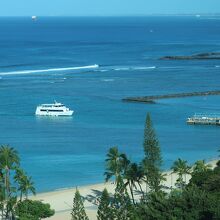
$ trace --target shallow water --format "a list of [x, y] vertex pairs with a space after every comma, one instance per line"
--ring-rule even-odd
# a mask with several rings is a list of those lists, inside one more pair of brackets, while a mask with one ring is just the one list
[[[0, 18], [0, 27], [0, 143], [9, 144], [14, 147], [20, 152], [22, 159], [22, 165], [35, 180], [38, 191], [45, 191], [78, 185], [95, 183], [103, 181], [104, 164], [105, 156], [109, 147], [116, 145], [132, 159], [136, 161], [140, 160], [143, 155], [142, 145], [143, 139], [143, 130], [146, 113], [150, 112], [160, 141], [164, 159], [164, 168], [168, 168], [176, 158], [180, 157], [191, 162], [199, 159], [216, 157], [220, 144], [219, 138], [220, 128], [213, 126], [188, 126], [185, 122], [186, 118], [196, 112], [209, 113], [218, 113], [220, 109], [220, 96], [214, 96], [159, 100], [157, 105], [150, 105], [122, 102], [121, 99], [128, 96], [149, 95], [197, 91], [220, 90], [220, 60], [196, 61], [166, 61], [158, 60], [161, 56], [170, 55], [188, 55], [201, 52], [220, 51], [220, 20], [216, 19], [188, 17], [147, 17], [145, 18], [39, 18], [35, 23], [29, 18]], [[36, 106], [41, 103], [49, 103], [55, 100], [62, 102], [75, 111], [74, 116], [69, 118], [43, 118], [34, 116]], [[89, 66], [99, 64], [99, 68], [77, 69], [64, 69], [68, 68]], [[44, 72], [36, 70], [60, 69], [65, 68], [60, 71]], [[15, 71], [19, 74], [6, 74]]]

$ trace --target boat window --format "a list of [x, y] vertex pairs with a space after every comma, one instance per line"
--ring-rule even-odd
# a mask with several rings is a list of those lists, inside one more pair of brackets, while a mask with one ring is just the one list
[[42, 105], [42, 107], [52, 107], [52, 105]]
[[39, 111], [46, 112], [63, 112], [63, 110], [49, 109], [42, 109]]

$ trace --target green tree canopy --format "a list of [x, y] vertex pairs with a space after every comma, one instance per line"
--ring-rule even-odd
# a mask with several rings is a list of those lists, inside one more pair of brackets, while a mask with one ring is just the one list
[[104, 189], [102, 193], [101, 197], [99, 201], [98, 211], [97, 212], [97, 219], [100, 220], [112, 220], [113, 218], [113, 213], [111, 207], [111, 200], [108, 192], [107, 189]]
[[[186, 184], [186, 176], [186, 175], [191, 173], [190, 172], [191, 167], [188, 165], [186, 160], [183, 160], [179, 158], [175, 161], [174, 160], [173, 166], [171, 168], [173, 171], [173, 173], [177, 173], [178, 174], [178, 178], [176, 184], [176, 186], [182, 189]], [[183, 178], [184, 176], [185, 178]]]
[[153, 127], [150, 115], [148, 112], [146, 119], [146, 121], [144, 133], [144, 142], [143, 144], [145, 156], [143, 162], [143, 168], [146, 180], [147, 185], [149, 186], [152, 191], [157, 191], [161, 189], [161, 182], [163, 178], [162, 179], [161, 170], [162, 160], [160, 148], [158, 138], [157, 140], [156, 134]]
[[110, 147], [108, 154], [107, 152], [106, 165], [106, 172], [103, 174], [106, 176], [105, 180], [107, 181], [114, 176], [116, 184], [118, 183], [119, 178], [121, 178], [130, 162], [127, 158], [125, 154], [120, 153], [117, 147], [112, 147], [111, 149]]
[[83, 199], [80, 194], [77, 188], [75, 194], [73, 201], [73, 206], [71, 214], [72, 218], [72, 220], [88, 220], [88, 218], [86, 214], [83, 202]]
[[133, 213], [133, 205], [132, 207], [131, 201], [126, 188], [124, 184], [123, 180], [120, 176], [116, 187], [115, 192], [111, 205], [113, 215], [113, 219], [116, 220], [130, 220]]
[[206, 160], [200, 160], [196, 161], [193, 167], [193, 170], [192, 175], [194, 175], [196, 173], [201, 173], [211, 169], [211, 165], [210, 164], [206, 164], [205, 161]]
[[3, 197], [4, 204], [2, 207], [2, 214], [3, 212], [6, 219], [13, 215], [13, 209], [14, 205], [16, 202], [16, 195], [14, 195], [15, 189], [11, 184], [11, 171], [15, 170], [18, 165], [19, 167], [20, 161], [20, 159], [16, 150], [8, 145], [4, 146], [4, 145], [0, 147], [0, 167], [2, 178], [1, 176], [2, 183], [2, 187], [3, 187], [1, 191], [4, 192], [0, 195]]
[[220, 214], [219, 210], [220, 206], [218, 200], [214, 199], [209, 193], [205, 192], [194, 186], [194, 187], [189, 188], [182, 191], [178, 191], [174, 190], [169, 194], [160, 191], [151, 193], [146, 203], [140, 203], [138, 209], [139, 216], [139, 220], [157, 220], [155, 219], [162, 220], [180, 220], [178, 219], [186, 220], [184, 219], [191, 220], [213, 220], [220, 219]]
[[50, 217], [54, 215], [55, 211], [51, 209], [49, 204], [45, 204], [40, 201], [25, 200], [18, 202], [18, 203], [15, 208], [15, 212], [16, 214], [19, 218], [19, 220], [27, 220], [25, 219], [32, 220], [39, 220], [41, 219]]

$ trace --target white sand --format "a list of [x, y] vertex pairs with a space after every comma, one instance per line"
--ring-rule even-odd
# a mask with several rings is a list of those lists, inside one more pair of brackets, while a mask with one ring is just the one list
[[[70, 216], [75, 190], [75, 188], [71, 188], [69, 189], [61, 190], [45, 193], [37, 194], [37, 196], [31, 197], [31, 199], [44, 201], [42, 202], [47, 203], [51, 204], [51, 208], [55, 209], [55, 215], [52, 217], [47, 219], [54, 220], [71, 220], [71, 214]], [[86, 186], [78, 187], [78, 191], [79, 190], [81, 195], [86, 198], [84, 205], [85, 205], [85, 208], [90, 220], [96, 220], [96, 215], [97, 207], [95, 204], [96, 199], [100, 194], [103, 190], [105, 188], [107, 189], [109, 193], [114, 193], [114, 189], [115, 187], [113, 183], [101, 183], [103, 184], [98, 184]], [[163, 184], [167, 187], [174, 187], [175, 181], [176, 183], [177, 176], [176, 174], [172, 174], [171, 171], [164, 172], [165, 175], [166, 173], [166, 179], [167, 179]], [[214, 161], [208, 162], [214, 167], [216, 164], [217, 160], [212, 160]], [[189, 180], [191, 175], [187, 175], [186, 177], [187, 183]], [[138, 199], [139, 195], [135, 195], [135, 198]], [[144, 185], [143, 188], [145, 187]]]

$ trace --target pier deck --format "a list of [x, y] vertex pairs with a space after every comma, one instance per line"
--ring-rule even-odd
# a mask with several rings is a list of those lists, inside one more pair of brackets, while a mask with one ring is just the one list
[[187, 124], [194, 125], [219, 125], [220, 127], [220, 115], [218, 114], [195, 114], [195, 115], [187, 119]]

